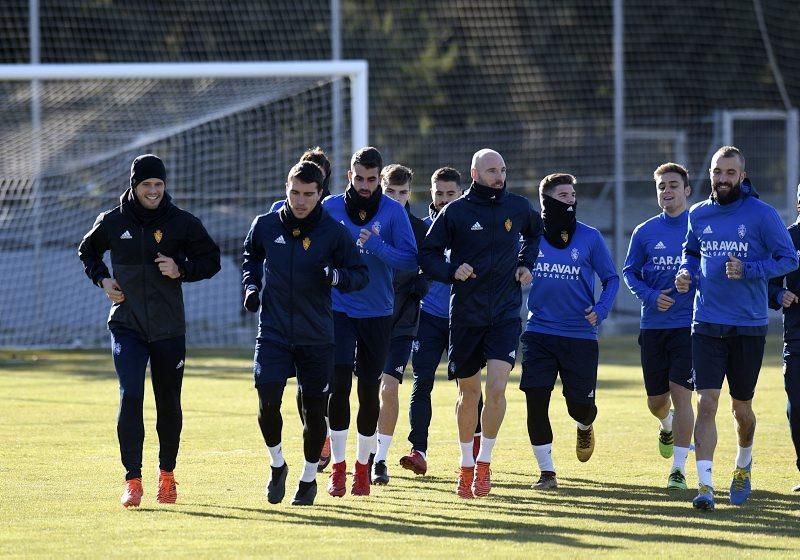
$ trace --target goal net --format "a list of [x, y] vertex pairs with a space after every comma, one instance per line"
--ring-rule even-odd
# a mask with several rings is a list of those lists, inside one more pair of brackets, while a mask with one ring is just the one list
[[187, 319], [187, 340], [194, 345], [227, 345], [253, 342], [254, 316], [241, 312], [240, 271], [242, 241], [253, 218], [284, 194], [285, 175], [305, 149], [321, 144], [341, 170], [354, 145], [366, 143], [366, 64], [359, 62], [330, 62], [110, 65], [0, 66], [0, 347], [95, 347], [107, 344], [105, 321], [110, 302], [82, 273], [76, 247], [99, 213], [118, 204], [120, 194], [128, 187], [130, 162], [138, 154], [152, 152], [164, 159], [168, 170], [168, 189], [176, 204], [199, 217], [222, 250], [222, 270], [212, 280], [184, 285]]

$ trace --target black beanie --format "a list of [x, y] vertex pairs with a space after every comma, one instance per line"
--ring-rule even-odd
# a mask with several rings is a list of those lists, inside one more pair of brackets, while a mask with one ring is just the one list
[[130, 181], [131, 188], [134, 188], [141, 182], [147, 179], [156, 178], [166, 182], [166, 169], [162, 160], [154, 154], [144, 154], [135, 158], [131, 164]]

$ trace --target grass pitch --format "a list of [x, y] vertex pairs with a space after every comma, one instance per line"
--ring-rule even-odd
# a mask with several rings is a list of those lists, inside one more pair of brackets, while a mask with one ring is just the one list
[[[108, 352], [0, 351], [0, 549], [3, 557], [277, 557], [281, 558], [582, 557], [772, 557], [797, 558], [800, 553], [800, 496], [790, 490], [799, 480], [788, 430], [777, 339], [770, 339], [755, 401], [758, 424], [754, 454], [753, 493], [745, 507], [728, 506], [727, 494], [735, 453], [735, 437], [725, 395], [718, 416], [720, 442], [715, 458], [716, 512], [693, 511], [690, 502], [696, 491], [668, 492], [664, 489], [670, 462], [657, 454], [657, 422], [647, 412], [635, 338], [602, 339], [598, 394], [597, 446], [592, 460], [583, 465], [576, 460], [574, 427], [557, 387], [551, 406], [555, 462], [561, 487], [553, 493], [536, 493], [529, 487], [538, 474], [527, 437], [523, 394], [517, 389], [519, 366], [513, 371], [508, 393], [508, 411], [493, 457], [493, 495], [483, 500], [462, 501], [454, 494], [458, 456], [453, 408], [456, 390], [440, 369], [435, 387], [428, 476], [418, 478], [398, 466], [399, 457], [407, 451], [408, 418], [402, 412], [389, 458], [391, 481], [388, 487], [373, 487], [370, 497], [334, 499], [324, 492], [328, 472], [318, 477], [320, 492], [313, 509], [288, 506], [302, 466], [301, 430], [294, 403], [294, 383], [288, 385], [284, 399], [284, 448], [290, 470], [285, 503], [271, 507], [263, 495], [269, 460], [256, 421], [257, 400], [251, 377], [251, 349], [189, 352], [183, 391], [184, 429], [176, 474], [180, 501], [170, 506], [156, 504], [157, 442], [152, 394], [145, 401], [144, 497], [141, 509], [126, 511], [118, 503], [123, 488], [115, 428], [118, 388]], [[409, 378], [401, 387], [401, 410], [406, 410], [411, 384]], [[690, 487], [697, 487], [692, 453], [686, 469]], [[355, 439], [352, 425], [347, 463], [354, 461]]]

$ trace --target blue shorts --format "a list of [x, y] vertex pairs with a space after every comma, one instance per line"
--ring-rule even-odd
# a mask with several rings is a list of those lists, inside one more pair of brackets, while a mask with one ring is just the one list
[[598, 342], [594, 340], [560, 336], [527, 331], [521, 335], [522, 353], [522, 373], [520, 383], [520, 390], [539, 388], [553, 390], [557, 378], [560, 374], [564, 397], [573, 402], [589, 404], [594, 403], [595, 397], [599, 356]]
[[412, 367], [415, 377], [426, 379], [434, 378], [437, 369], [441, 361], [443, 353], [447, 351], [449, 339], [449, 319], [440, 317], [421, 311], [417, 336], [412, 345]]
[[691, 334], [693, 368], [695, 376], [695, 386], [698, 391], [706, 389], [722, 389], [723, 379], [727, 378], [730, 396], [736, 400], [747, 401], [753, 398], [762, 363], [766, 337], [738, 335], [723, 337], [713, 337], [695, 332]]
[[505, 361], [513, 367], [516, 361], [516, 353], [519, 343], [519, 337], [521, 330], [521, 319], [512, 319], [494, 325], [477, 327], [450, 325], [448, 379], [468, 378], [476, 374], [486, 365], [487, 361], [493, 359]]
[[686, 388], [690, 391], [694, 389], [694, 380], [692, 372], [691, 335], [691, 327], [667, 329], [641, 329], [638, 340], [640, 347], [641, 359], [645, 388], [648, 396], [658, 396], [669, 392], [671, 382]]
[[353, 366], [360, 383], [369, 384], [378, 384], [388, 355], [390, 337], [392, 330], [392, 316], [364, 318], [352, 318], [343, 313], [334, 311], [335, 366]]
[[186, 353], [185, 336], [181, 336], [152, 342], [145, 341], [135, 332], [125, 329], [115, 329], [111, 331], [112, 355], [115, 368], [119, 381], [121, 393], [129, 397], [143, 398], [145, 391], [145, 381], [147, 365], [149, 361], [152, 378], [178, 378], [178, 387], [182, 384]]
[[413, 336], [400, 336], [398, 337], [393, 337], [390, 341], [387, 359], [383, 369], [384, 374], [393, 377], [402, 383], [404, 372], [412, 351]]
[[290, 346], [273, 340], [257, 339], [255, 348], [254, 367], [255, 386], [273, 383], [285, 383], [288, 378], [297, 376], [298, 384], [304, 394], [311, 396], [323, 396], [333, 374], [334, 362], [334, 344]]

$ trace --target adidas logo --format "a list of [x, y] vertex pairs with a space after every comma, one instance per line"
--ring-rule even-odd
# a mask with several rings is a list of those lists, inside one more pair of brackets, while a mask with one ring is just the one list
[[509, 355], [510, 358], [515, 359], [516, 355], [516, 351], [514, 350], [510, 352]]
[[541, 250], [541, 248], [538, 253], [538, 257], [543, 257], [545, 256]]
[[704, 229], [702, 233], [705, 234], [714, 234], [710, 225], [707, 225]]
[[594, 398], [595, 394], [595, 392], [593, 389], [587, 396], [587, 398]]
[[569, 206], [567, 209], [567, 212], [573, 212], [574, 210], [573, 211], [573, 206]]
[[473, 231], [479, 231], [483, 230], [483, 229], [479, 222], [474, 222], [476, 223], [472, 225], [470, 229]]
[[184, 360], [180, 360], [178, 364], [176, 365], [175, 369], [179, 369], [183, 367], [184, 365]]
[[403, 366], [399, 366], [395, 368], [395, 371], [402, 374], [404, 372], [404, 368]]
[[654, 249], [658, 250], [662, 250], [667, 248], [666, 247], [662, 241], [660, 241], [655, 245]]
[[274, 243], [281, 244], [286, 244], [283, 235], [279, 235], [279, 237], [274, 240]]
[[120, 236], [120, 239], [132, 239], [132, 237], [131, 233], [127, 230]]

